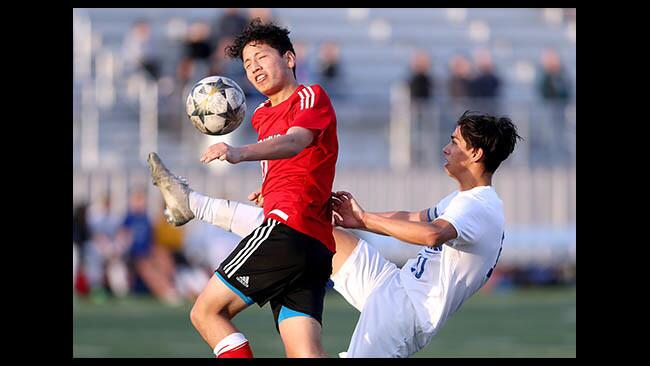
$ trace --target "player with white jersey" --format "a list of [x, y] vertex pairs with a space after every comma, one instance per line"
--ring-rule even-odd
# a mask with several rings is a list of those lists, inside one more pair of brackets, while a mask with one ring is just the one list
[[[347, 352], [340, 354], [345, 357], [408, 357], [426, 346], [451, 315], [457, 311], [465, 300], [481, 288], [491, 275], [500, 255], [504, 236], [504, 218], [502, 202], [492, 186], [492, 176], [498, 166], [513, 152], [518, 136], [515, 125], [509, 119], [465, 112], [460, 118], [448, 144], [443, 150], [446, 160], [445, 171], [459, 183], [459, 188], [431, 208], [417, 212], [368, 213], [363, 210], [349, 192], [337, 192], [333, 197], [335, 223], [343, 227], [360, 229], [389, 236], [402, 241], [424, 246], [418, 254], [399, 269], [365, 241], [343, 231], [335, 230], [337, 254], [333, 260], [334, 272], [331, 278], [335, 284], [334, 288], [361, 312]], [[337, 256], [345, 257], [343, 264]]]
[[[332, 280], [337, 291], [361, 313], [347, 351], [340, 353], [341, 357], [408, 357], [426, 346], [451, 315], [455, 313], [466, 299], [480, 289], [490, 277], [500, 255], [505, 232], [505, 226], [502, 202], [492, 185], [492, 175], [498, 167], [513, 151], [519, 137], [515, 126], [508, 117], [497, 118], [487, 115], [465, 112], [460, 118], [448, 144], [442, 149], [446, 159], [445, 172], [459, 183], [458, 189], [441, 200], [434, 207], [414, 212], [401, 211], [378, 213], [365, 212], [351, 194], [343, 191], [332, 194], [333, 215], [336, 226], [365, 231], [358, 236], [339, 228], [333, 230], [336, 248], [332, 261]], [[198, 213], [196, 217], [243, 237], [258, 226], [263, 217], [262, 209], [231, 201], [231, 211], [209, 209]], [[201, 196], [210, 208], [218, 200], [192, 192], [195, 197]], [[262, 196], [250, 196], [260, 207], [264, 204]], [[397, 266], [405, 262], [401, 269]], [[173, 215], [170, 209], [166, 214]]]
[[[456, 231], [457, 236], [441, 245], [422, 248], [416, 257], [409, 259], [401, 269], [384, 257], [371, 243], [342, 231], [335, 231], [338, 251], [343, 246], [354, 247], [346, 261], [331, 277], [335, 284], [334, 288], [351, 304], [362, 312], [347, 352], [347, 357], [405, 357], [416, 352], [426, 345], [450, 316], [457, 311], [465, 300], [483, 286], [490, 276], [500, 254], [504, 227], [504, 220], [502, 203], [494, 189], [488, 186], [481, 186], [464, 191], [456, 191], [444, 198], [435, 206], [423, 212], [443, 230]], [[397, 319], [387, 318], [386, 309], [403, 309]], [[338, 212], [348, 210], [346, 215], [352, 215], [354, 204], [358, 208], [358, 204], [350, 202], [350, 208], [337, 207]], [[354, 200], [351, 195], [341, 192], [336, 195], [343, 200]], [[394, 238], [396, 247], [401, 244]]]

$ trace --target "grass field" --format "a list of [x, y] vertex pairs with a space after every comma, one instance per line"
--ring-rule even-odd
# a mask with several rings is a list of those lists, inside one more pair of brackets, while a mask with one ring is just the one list
[[[505, 293], [479, 293], [470, 298], [456, 314], [452, 317], [429, 345], [413, 357], [576, 357], [576, 292], [575, 288], [517, 290]], [[213, 358], [211, 351], [193, 328], [189, 320], [190, 303], [176, 308], [167, 307], [149, 298], [133, 298], [122, 300], [113, 300], [101, 305], [92, 304], [83, 299], [74, 298], [73, 303], [73, 357], [186, 357]], [[235, 324], [249, 339], [256, 357], [284, 357], [282, 344], [275, 330], [270, 309], [268, 304], [263, 308], [253, 305], [235, 318]], [[341, 351], [345, 351], [359, 315], [338, 293], [331, 291], [326, 298], [324, 318], [323, 342], [327, 352], [334, 357]], [[388, 316], [400, 316], [387, 309]]]

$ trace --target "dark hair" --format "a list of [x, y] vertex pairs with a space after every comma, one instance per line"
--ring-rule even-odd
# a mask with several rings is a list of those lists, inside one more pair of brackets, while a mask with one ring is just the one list
[[487, 171], [494, 172], [499, 166], [513, 151], [518, 139], [523, 139], [517, 133], [517, 129], [513, 122], [508, 117], [502, 117], [498, 118], [490, 115], [469, 111], [464, 112], [457, 122], [462, 136], [467, 143], [469, 148], [477, 149], [480, 148], [484, 151], [482, 161]]
[[[291, 51], [295, 56], [295, 51], [288, 34], [291, 32], [285, 28], [282, 28], [272, 23], [264, 24], [260, 18], [254, 18], [239, 36], [234, 39], [233, 43], [225, 48], [226, 55], [232, 58], [240, 58], [243, 62], [243, 49], [250, 42], [255, 41], [266, 44], [275, 49], [276, 49], [282, 57], [287, 51]], [[292, 69], [295, 78], [296, 76], [295, 65]]]

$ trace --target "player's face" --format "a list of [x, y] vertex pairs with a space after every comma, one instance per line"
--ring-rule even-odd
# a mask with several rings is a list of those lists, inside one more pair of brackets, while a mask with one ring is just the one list
[[290, 51], [281, 56], [277, 50], [266, 44], [255, 42], [251, 42], [244, 47], [242, 54], [243, 58], [243, 63], [248, 79], [258, 91], [267, 96], [273, 95], [292, 83], [293, 76], [291, 68], [295, 65], [295, 57]]
[[446, 160], [444, 167], [447, 173], [451, 176], [457, 176], [462, 171], [467, 169], [472, 162], [472, 156], [473, 150], [468, 147], [466, 141], [462, 138], [460, 127], [457, 127], [452, 134], [450, 142], [443, 148], [443, 153]]

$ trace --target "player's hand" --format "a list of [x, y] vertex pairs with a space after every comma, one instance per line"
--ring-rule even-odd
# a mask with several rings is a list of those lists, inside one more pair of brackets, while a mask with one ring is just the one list
[[206, 152], [202, 156], [200, 160], [203, 163], [208, 163], [216, 159], [223, 161], [227, 161], [233, 164], [236, 164], [242, 161], [243, 159], [242, 149], [238, 147], [234, 147], [222, 142], [215, 144], [210, 146]]
[[261, 190], [259, 190], [249, 194], [248, 199], [253, 202], [259, 207], [263, 207], [263, 203], [264, 199], [262, 193], [261, 195]]
[[333, 211], [333, 217], [335, 225], [347, 228], [364, 228], [365, 226], [363, 219], [365, 212], [350, 193], [343, 191], [338, 191], [340, 192], [332, 193], [331, 200], [330, 200]]

